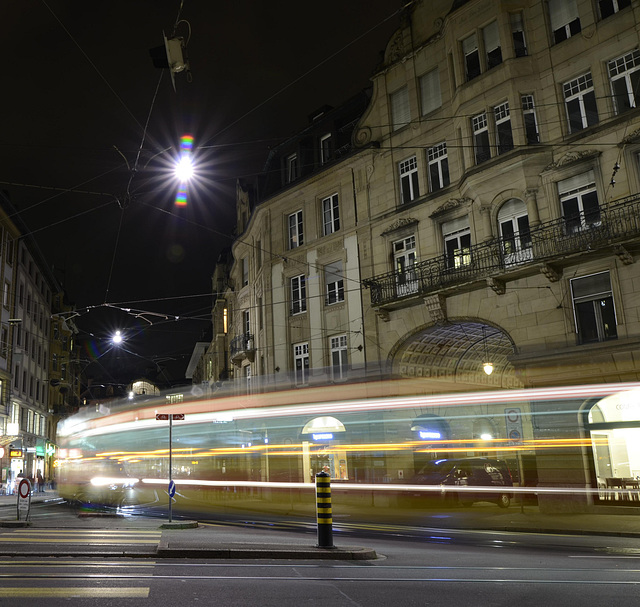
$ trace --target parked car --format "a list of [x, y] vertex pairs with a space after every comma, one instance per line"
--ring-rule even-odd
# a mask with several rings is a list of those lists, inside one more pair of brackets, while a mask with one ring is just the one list
[[[511, 474], [505, 461], [480, 457], [455, 459], [440, 459], [427, 462], [411, 481], [416, 484], [441, 485], [444, 490], [441, 495], [449, 502], [456, 502], [468, 507], [475, 502], [486, 501], [494, 502], [502, 508], [508, 508], [514, 493], [506, 488], [513, 486]], [[470, 487], [460, 491], [454, 491], [456, 487]]]

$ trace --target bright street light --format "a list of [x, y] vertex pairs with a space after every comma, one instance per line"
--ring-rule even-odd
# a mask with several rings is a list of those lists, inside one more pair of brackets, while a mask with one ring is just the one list
[[119, 344], [123, 342], [123, 337], [120, 330], [117, 330], [113, 336], [111, 341], [115, 344]]

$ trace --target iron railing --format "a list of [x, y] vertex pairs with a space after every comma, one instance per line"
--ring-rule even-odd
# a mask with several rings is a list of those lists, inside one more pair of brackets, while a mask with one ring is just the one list
[[619, 200], [607, 207], [570, 217], [564, 217], [538, 225], [525, 234], [516, 234], [508, 238], [499, 237], [487, 242], [458, 250], [451, 254], [444, 254], [406, 267], [402, 272], [394, 271], [378, 275], [363, 281], [365, 286], [370, 289], [372, 305], [380, 306], [418, 295], [425, 296], [449, 287], [504, 274], [514, 269], [585, 251], [592, 251], [616, 244], [640, 235], [640, 194]]
[[254, 348], [253, 335], [250, 333], [244, 333], [237, 336], [232, 339], [229, 346], [230, 356], [233, 360], [237, 355], [247, 352], [252, 351]]

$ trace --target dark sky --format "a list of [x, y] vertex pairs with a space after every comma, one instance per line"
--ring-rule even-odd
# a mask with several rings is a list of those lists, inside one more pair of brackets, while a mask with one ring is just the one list
[[[399, 24], [399, 0], [326, 0], [322, 2], [238, 0], [227, 2], [208, 0], [1, 0], [0, 19], [4, 26], [0, 47], [3, 59], [3, 77], [0, 182], [81, 315], [75, 319], [86, 339], [87, 374], [106, 381], [126, 381], [140, 374], [175, 380], [182, 375], [199, 335], [210, 326], [211, 276], [220, 248], [230, 244], [234, 218], [233, 200], [236, 177], [250, 177], [261, 169], [270, 146], [307, 125], [307, 115], [324, 104], [338, 105], [365, 87], [390, 36]], [[170, 34], [179, 15], [177, 34], [187, 38], [192, 81], [178, 73], [174, 93], [168, 72], [153, 67], [148, 50], [162, 44], [162, 32]], [[187, 208], [174, 207], [176, 187], [169, 168], [183, 133], [193, 134], [200, 181], [190, 189]], [[112, 350], [107, 337], [119, 327], [127, 340], [119, 351]]]

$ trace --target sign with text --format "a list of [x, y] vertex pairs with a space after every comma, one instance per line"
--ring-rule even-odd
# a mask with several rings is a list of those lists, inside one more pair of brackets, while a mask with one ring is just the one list
[[177, 420], [184, 420], [186, 415], [182, 414], [156, 414], [156, 420], [169, 420], [170, 416], [172, 420], [176, 421]]

